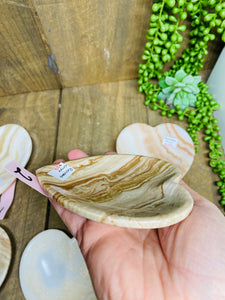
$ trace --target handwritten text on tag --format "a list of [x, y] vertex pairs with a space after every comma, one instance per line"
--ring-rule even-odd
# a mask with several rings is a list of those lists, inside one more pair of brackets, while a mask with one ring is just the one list
[[66, 164], [61, 162], [62, 163], [60, 163], [55, 167], [54, 168], [54, 169], [47, 173], [50, 175], [63, 181], [67, 179], [67, 178], [76, 170]]
[[167, 147], [171, 147], [176, 148], [178, 143], [178, 139], [166, 136], [164, 136], [162, 144]]

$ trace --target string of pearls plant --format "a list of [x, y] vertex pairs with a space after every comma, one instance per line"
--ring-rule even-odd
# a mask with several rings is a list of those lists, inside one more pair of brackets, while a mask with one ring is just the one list
[[[138, 75], [139, 92], [145, 92], [145, 105], [149, 106], [151, 110], [161, 110], [161, 114], [170, 118], [175, 115], [181, 120], [187, 119], [188, 125], [187, 129], [194, 143], [196, 154], [199, 150], [198, 145], [199, 144], [197, 132], [203, 129], [205, 134], [204, 139], [209, 145], [210, 166], [212, 167], [214, 172], [218, 174], [219, 178], [217, 182], [221, 196], [220, 204], [225, 207], [225, 164], [224, 155], [221, 142], [222, 138], [219, 133], [220, 129], [217, 119], [213, 117], [213, 112], [221, 107], [208, 91], [208, 85], [202, 81], [199, 72], [202, 68], [205, 60], [204, 56], [208, 54], [207, 48], [209, 42], [215, 39], [214, 29], [221, 35], [222, 41], [225, 42], [225, 2], [221, 0], [155, 0], [152, 9], [152, 13], [150, 19], [150, 28], [147, 34], [147, 41], [142, 59], [144, 63], [140, 64]], [[176, 59], [177, 52], [180, 47], [183, 40], [182, 33], [187, 29], [184, 20], [188, 17], [191, 19], [190, 46], [184, 50], [180, 58]], [[176, 60], [168, 72], [163, 72], [164, 65], [174, 60]], [[158, 84], [151, 82], [151, 79], [158, 79]]]

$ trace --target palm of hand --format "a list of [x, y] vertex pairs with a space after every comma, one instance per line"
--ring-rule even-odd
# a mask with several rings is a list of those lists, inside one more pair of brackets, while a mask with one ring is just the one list
[[65, 209], [51, 199], [52, 203], [60, 216], [71, 232], [77, 239], [87, 263], [97, 295], [99, 299], [158, 300], [165, 299], [172, 300], [225, 299], [225, 293], [223, 288], [225, 284], [225, 261], [224, 257], [225, 249], [225, 224], [224, 217], [214, 205], [190, 189], [183, 183], [192, 195], [195, 203], [192, 213], [184, 221], [172, 226], [156, 230], [122, 228], [95, 222], [79, 216]]

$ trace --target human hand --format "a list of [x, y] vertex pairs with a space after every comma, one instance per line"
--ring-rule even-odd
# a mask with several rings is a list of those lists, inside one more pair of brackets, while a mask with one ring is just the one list
[[[186, 188], [193, 197], [194, 205], [192, 212], [186, 219], [179, 223], [168, 227], [157, 229], [132, 229], [103, 224], [82, 217], [67, 210], [54, 201], [50, 200], [56, 210], [70, 231], [77, 239], [87, 264], [98, 299], [135, 300], [201, 300], [221, 300], [225, 298], [225, 218], [216, 206], [181, 182], [180, 184]], [[77, 149], [70, 152], [69, 159], [75, 159], [87, 156], [83, 151]]]

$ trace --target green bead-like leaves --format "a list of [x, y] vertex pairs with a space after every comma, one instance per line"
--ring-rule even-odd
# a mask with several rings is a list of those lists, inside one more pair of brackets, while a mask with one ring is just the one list
[[201, 78], [200, 76], [194, 76], [186, 74], [186, 73], [183, 69], [179, 69], [181, 70], [177, 71], [174, 77], [168, 76], [166, 76], [165, 80], [160, 80], [159, 84], [162, 90], [161, 91], [158, 96], [158, 99], [162, 99], [165, 100], [166, 104], [172, 106], [170, 107], [174, 107], [179, 104], [181, 110], [184, 110], [186, 107], [191, 106], [195, 106], [195, 103], [197, 99], [195, 95], [199, 93], [198, 83], [200, 82]]
[[[225, 5], [224, 0], [205, 0], [201, 1], [195, 0], [154, 0], [150, 22], [150, 28], [146, 36], [148, 40], [146, 44], [142, 58], [145, 62], [139, 65], [138, 76], [139, 92], [144, 92], [146, 95], [145, 103], [151, 110], [161, 110], [161, 115], [170, 118], [176, 115], [179, 120], [187, 119], [188, 125], [187, 129], [195, 145], [199, 144], [197, 133], [203, 129], [205, 134], [204, 139], [207, 143], [209, 148], [210, 165], [219, 178], [217, 185], [222, 198], [220, 202], [225, 208], [225, 166], [224, 153], [222, 150], [222, 138], [219, 134], [220, 126], [217, 125], [219, 120], [213, 117], [213, 111], [220, 108], [219, 104], [214, 100], [212, 95], [208, 91], [208, 86], [200, 80], [199, 71], [203, 68], [203, 64], [205, 60], [204, 56], [208, 54], [207, 46], [209, 42], [215, 39], [215, 30], [221, 35], [222, 41], [225, 41]], [[188, 17], [191, 19], [190, 46], [185, 49], [178, 60], [175, 56], [183, 39], [182, 32], [186, 31], [186, 26], [180, 22], [184, 20]], [[164, 65], [173, 59], [176, 59], [169, 71], [162, 71]], [[150, 83], [152, 78], [159, 79], [159, 87]], [[196, 154], [200, 148], [195, 147]], [[193, 105], [195, 108], [188, 107]], [[172, 108], [168, 107], [169, 104]]]

